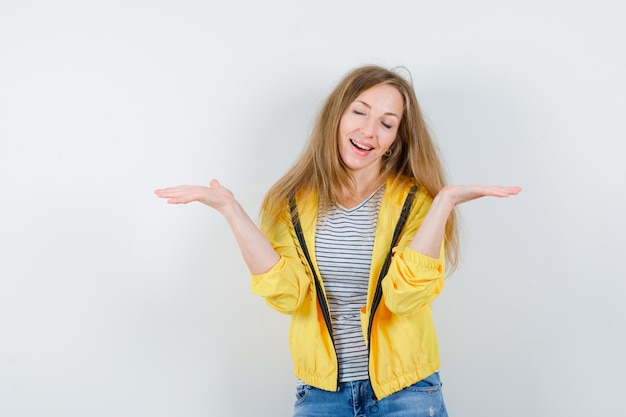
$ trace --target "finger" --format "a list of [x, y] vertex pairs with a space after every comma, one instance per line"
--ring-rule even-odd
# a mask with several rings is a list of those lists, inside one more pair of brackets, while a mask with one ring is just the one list
[[515, 186], [500, 186], [496, 188], [501, 192], [506, 193], [509, 195], [519, 194], [520, 190], [521, 192], [521, 187]]
[[159, 195], [163, 195], [171, 192], [176, 189], [178, 188], [176, 187], [167, 187], [167, 188], [155, 190], [155, 194]]
[[187, 204], [189, 201], [183, 199], [177, 198], [171, 198], [167, 200], [167, 204]]
[[179, 193], [176, 190], [167, 188], [169, 189], [166, 189], [156, 190], [155, 193], [158, 197], [165, 198], [171, 197]]
[[521, 190], [521, 188], [516, 186], [513, 187], [509, 186], [503, 187], [505, 186], [491, 186], [493, 187], [488, 187], [488, 191], [494, 196], [499, 197], [507, 197], [513, 195], [518, 195]]
[[167, 197], [168, 192], [167, 189], [159, 189], [154, 191], [155, 195], [156, 195], [161, 198], [163, 198]]
[[155, 194], [161, 197], [163, 197], [172, 196], [177, 194], [181, 194], [189, 189], [189, 186], [181, 185], [180, 186], [168, 187], [163, 189], [159, 189], [155, 190]]

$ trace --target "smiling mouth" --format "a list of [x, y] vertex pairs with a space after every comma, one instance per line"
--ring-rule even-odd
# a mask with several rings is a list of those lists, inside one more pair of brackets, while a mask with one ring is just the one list
[[374, 148], [370, 148], [358, 143], [351, 139], [350, 140], [351, 144], [357, 148], [361, 150], [370, 151]]

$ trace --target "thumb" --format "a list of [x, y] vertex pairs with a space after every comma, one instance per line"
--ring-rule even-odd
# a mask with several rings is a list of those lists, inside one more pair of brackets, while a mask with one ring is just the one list
[[221, 186], [220, 185], [220, 184], [217, 179], [212, 179], [209, 184], [209, 186], [212, 188]]

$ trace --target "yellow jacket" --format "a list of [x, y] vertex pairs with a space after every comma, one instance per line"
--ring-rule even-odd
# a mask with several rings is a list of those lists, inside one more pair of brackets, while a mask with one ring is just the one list
[[[360, 312], [363, 334], [369, 349], [369, 376], [375, 394], [380, 399], [404, 388], [434, 373], [440, 366], [439, 352], [431, 312], [431, 303], [441, 291], [444, 281], [444, 267], [443, 248], [439, 259], [430, 258], [408, 247], [431, 205], [432, 197], [424, 190], [418, 189], [409, 216], [396, 246], [388, 272], [382, 282], [383, 296], [373, 318], [370, 340], [367, 340], [369, 318], [379, 274], [390, 246], [394, 229], [406, 197], [414, 182], [408, 178], [394, 182], [388, 179], [380, 207], [371, 264], [367, 303]], [[338, 363], [331, 335], [323, 317], [322, 310], [328, 311], [328, 306], [316, 296], [315, 284], [306, 261], [300, 250], [287, 206], [280, 220], [271, 230], [262, 230], [281, 257], [278, 263], [265, 273], [252, 276], [252, 292], [261, 296], [277, 311], [291, 315], [289, 340], [295, 375], [306, 383], [321, 389], [332, 391], [338, 390]], [[308, 250], [317, 274], [321, 278], [315, 259], [315, 229], [318, 211], [317, 196], [313, 194], [298, 203], [298, 210]]]

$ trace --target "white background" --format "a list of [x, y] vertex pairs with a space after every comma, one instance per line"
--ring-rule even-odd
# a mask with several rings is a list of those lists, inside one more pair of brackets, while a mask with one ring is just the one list
[[157, 187], [221, 179], [255, 219], [265, 190], [288, 169], [303, 147], [319, 105], [343, 73], [360, 64], [406, 65], [443, 155], [452, 182], [522, 185], [524, 192], [516, 198], [472, 202], [462, 208], [464, 252], [459, 271], [450, 277], [434, 307], [441, 348], [444, 391], [451, 416], [483, 417], [620, 415], [624, 410], [626, 315], [624, 272], [624, 155], [626, 102], [625, 7], [620, 0], [430, 1], [60, 1], [0, 0], [0, 415], [4, 417], [57, 416], [290, 416], [295, 384], [287, 344], [288, 317], [275, 313], [250, 292], [248, 273], [226, 224], [218, 214], [201, 205], [169, 206], [152, 194]]

